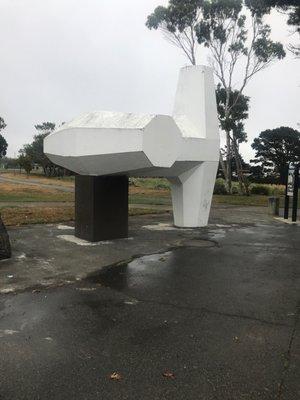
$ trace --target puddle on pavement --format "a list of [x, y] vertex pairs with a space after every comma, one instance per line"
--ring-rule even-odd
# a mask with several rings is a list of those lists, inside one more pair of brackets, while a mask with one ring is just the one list
[[176, 249], [162, 253], [155, 254], [139, 257], [129, 262], [119, 263], [103, 269], [95, 274], [90, 275], [86, 280], [93, 284], [98, 284], [120, 291], [136, 288], [141, 289], [148, 289], [154, 286], [156, 287], [162, 284], [166, 285], [166, 282], [170, 281], [181, 272], [181, 267], [182, 263], [180, 257], [180, 250], [189, 247], [201, 248], [205, 247], [210, 248], [216, 246], [216, 243], [207, 240], [192, 239], [183, 241], [181, 248], [181, 246]]
[[169, 252], [140, 257], [132, 261], [116, 264], [102, 270], [96, 274], [91, 275], [86, 279], [93, 284], [97, 283], [103, 285], [101, 286], [109, 287], [116, 290], [121, 291], [125, 289], [137, 286], [139, 287], [147, 285], [147, 282], [152, 281], [153, 276], [157, 274], [157, 280], [166, 273], [166, 268], [169, 264], [168, 271], [170, 268], [170, 259], [173, 252], [169, 250]]

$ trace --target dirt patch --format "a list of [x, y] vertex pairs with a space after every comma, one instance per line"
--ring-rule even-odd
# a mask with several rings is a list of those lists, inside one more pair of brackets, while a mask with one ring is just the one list
[[66, 207], [25, 207], [5, 208], [1, 210], [1, 215], [4, 222], [6, 226], [16, 226], [28, 224], [50, 223], [65, 222], [74, 220], [74, 207], [68, 206]]

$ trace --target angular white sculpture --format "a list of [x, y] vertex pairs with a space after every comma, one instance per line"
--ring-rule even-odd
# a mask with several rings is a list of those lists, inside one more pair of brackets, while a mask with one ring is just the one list
[[215, 90], [212, 70], [204, 65], [181, 68], [173, 116], [155, 115], [139, 115], [114, 112], [94, 112], [86, 114], [64, 125], [44, 139], [44, 153], [55, 163], [79, 174], [95, 176], [116, 174], [134, 177], [166, 177], [171, 181], [174, 222], [177, 227], [201, 227], [207, 225], [215, 180], [219, 159], [219, 134]]

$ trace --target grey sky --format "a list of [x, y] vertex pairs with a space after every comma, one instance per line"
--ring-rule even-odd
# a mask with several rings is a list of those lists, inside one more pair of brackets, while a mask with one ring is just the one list
[[[146, 17], [157, 5], [168, 3], [162, 0], [0, 0], [0, 27], [1, 47], [0, 80], [1, 93], [0, 100], [0, 114], [8, 125], [3, 133], [9, 144], [8, 155], [14, 156], [23, 144], [32, 140], [35, 124], [45, 121], [60, 123], [87, 111], [104, 110], [155, 113], [171, 113], [179, 68], [187, 63], [180, 51], [165, 41], [159, 32], [150, 32], [145, 26]], [[290, 56], [255, 77], [244, 93], [251, 97], [250, 117], [246, 125], [249, 141], [241, 148], [246, 160], [253, 156], [250, 146], [252, 140], [261, 130], [286, 125], [296, 128], [299, 121], [300, 62]], [[268, 18], [273, 30], [273, 38], [288, 43], [290, 38], [283, 16], [275, 13]], [[206, 53], [199, 57], [200, 62], [206, 61]]]

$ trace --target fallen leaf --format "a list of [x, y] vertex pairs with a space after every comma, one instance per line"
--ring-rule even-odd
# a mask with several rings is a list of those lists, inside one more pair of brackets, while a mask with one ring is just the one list
[[122, 375], [117, 372], [114, 372], [108, 377], [112, 380], [120, 380], [122, 379]]
[[175, 379], [175, 377], [174, 373], [173, 373], [170, 371], [166, 370], [162, 375], [163, 375], [163, 377], [170, 379]]

